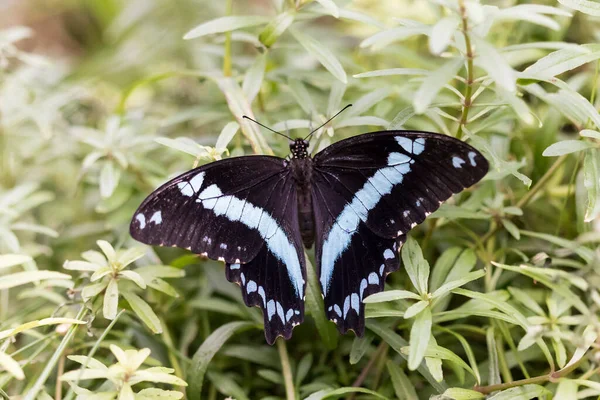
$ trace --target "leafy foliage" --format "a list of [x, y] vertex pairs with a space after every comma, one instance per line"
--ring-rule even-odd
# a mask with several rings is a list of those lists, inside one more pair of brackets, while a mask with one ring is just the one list
[[[49, 9], [38, 10], [29, 2], [19, 2], [27, 12], [60, 16], [57, 23], [68, 26], [43, 56], [26, 45], [50, 36], [51, 26], [11, 26], [0, 31], [0, 395], [27, 399], [153, 398], [318, 399], [334, 398], [467, 399], [597, 398], [600, 394], [597, 357], [600, 299], [600, 117], [598, 111], [600, 8], [597, 2], [584, 0], [503, 3], [466, 0], [406, 1], [276, 0], [271, 2], [147, 1], [92, 0], [84, 2], [52, 2]], [[222, 265], [176, 249], [140, 247], [127, 235], [130, 218], [142, 199], [164, 180], [198, 164], [244, 154], [287, 154], [288, 142], [241, 117], [247, 115], [294, 136], [320, 124], [350, 101], [355, 106], [317, 132], [311, 144], [316, 151], [342, 138], [376, 129], [412, 129], [437, 131], [466, 140], [485, 154], [492, 168], [481, 184], [455, 197], [413, 230], [402, 251], [402, 271], [389, 276], [387, 291], [367, 298], [367, 332], [364, 338], [340, 337], [325, 316], [313, 265], [313, 251], [308, 251], [307, 321], [296, 329], [290, 343], [264, 344], [260, 311], [245, 307], [238, 290], [224, 279]]]

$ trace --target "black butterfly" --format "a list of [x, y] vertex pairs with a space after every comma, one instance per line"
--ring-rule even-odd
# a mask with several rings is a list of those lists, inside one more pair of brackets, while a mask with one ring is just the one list
[[488, 172], [488, 162], [476, 149], [452, 137], [433, 133], [412, 131], [383, 131], [364, 134], [339, 141], [310, 158], [307, 140], [297, 139], [290, 143], [291, 156], [289, 160], [271, 156], [248, 156], [231, 158], [211, 163], [189, 171], [161, 186], [144, 201], [134, 215], [130, 228], [131, 236], [146, 244], [176, 246], [225, 262], [227, 280], [240, 284], [246, 306], [259, 305], [263, 310], [266, 340], [271, 345], [279, 335], [289, 340], [294, 326], [303, 321], [306, 278], [303, 244], [308, 248], [316, 244], [315, 258], [328, 318], [334, 321], [342, 334], [351, 329], [361, 336], [364, 332], [364, 297], [383, 290], [386, 276], [399, 268], [399, 250], [411, 228], [420, 223], [446, 199], [479, 181]]

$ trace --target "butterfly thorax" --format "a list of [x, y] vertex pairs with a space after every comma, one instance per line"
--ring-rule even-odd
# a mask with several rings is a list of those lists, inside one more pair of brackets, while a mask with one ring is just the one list
[[308, 154], [308, 143], [300, 138], [290, 144], [290, 149], [292, 153], [292, 157], [288, 165], [291, 170], [294, 179], [296, 183], [298, 203], [298, 214], [299, 226], [304, 245], [309, 249], [314, 242], [315, 231], [312, 198], [311, 193], [313, 169], [313, 164], [312, 159]]

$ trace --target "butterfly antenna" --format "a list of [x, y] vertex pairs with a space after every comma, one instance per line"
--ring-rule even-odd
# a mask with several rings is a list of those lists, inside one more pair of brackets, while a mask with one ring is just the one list
[[280, 132], [276, 131], [261, 123], [245, 115], [244, 114], [242, 118], [247, 119], [268, 130], [274, 133], [284, 137], [292, 141], [294, 140], [290, 137]]
[[305, 140], [309, 139], [313, 134], [331, 121], [340, 114], [347, 109], [353, 105], [351, 104], [349, 104], [339, 111], [334, 115], [326, 121], [321, 125], [315, 129], [310, 132], [304, 139]]

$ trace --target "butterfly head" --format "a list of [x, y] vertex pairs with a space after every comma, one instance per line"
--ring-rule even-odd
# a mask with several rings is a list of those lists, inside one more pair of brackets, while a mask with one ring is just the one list
[[309, 142], [306, 140], [298, 138], [290, 142], [290, 150], [292, 154], [292, 158], [299, 159], [303, 159], [308, 157], [308, 152]]

